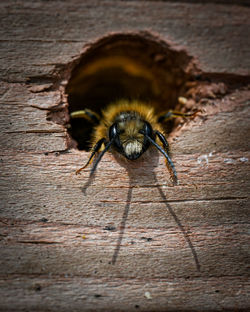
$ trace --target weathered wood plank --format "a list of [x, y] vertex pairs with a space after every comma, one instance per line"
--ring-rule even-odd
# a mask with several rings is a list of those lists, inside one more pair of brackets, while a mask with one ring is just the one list
[[[249, 75], [249, 6], [209, 3], [194, 3], [159, 1], [79, 1], [15, 1], [5, 0], [0, 2], [0, 69], [1, 73], [0, 96], [1, 104], [0, 126], [1, 130], [0, 231], [0, 311], [32, 311], [108, 311], [143, 311], [190, 310], [195, 311], [248, 310], [250, 306], [248, 265], [249, 261], [249, 107], [250, 91], [241, 75]], [[74, 58], [79, 55], [85, 45], [111, 32], [141, 31], [146, 29], [158, 33], [163, 39], [170, 40], [196, 58], [201, 70], [218, 79], [233, 85], [217, 98], [204, 100], [202, 107], [205, 118], [198, 117], [175, 128], [169, 137], [180, 184], [173, 187], [161, 156], [153, 151], [139, 163], [127, 164], [109, 154], [105, 155], [93, 180], [88, 181], [89, 170], [78, 176], [73, 173], [88, 159], [88, 153], [70, 148], [66, 128], [47, 119], [47, 112], [66, 105], [63, 89], [65, 83], [59, 86], [58, 73]]]
[[[244, 310], [248, 304], [247, 297], [249, 290], [249, 282], [246, 278], [238, 277], [222, 277], [220, 285], [214, 277], [193, 280], [183, 279], [178, 280], [174, 279], [159, 279], [149, 280], [145, 278], [141, 279], [130, 279], [116, 278], [112, 280], [104, 277], [98, 278], [85, 278], [77, 276], [71, 278], [68, 274], [60, 277], [44, 276], [39, 277], [33, 276], [27, 281], [23, 276], [14, 276], [10, 279], [1, 281], [0, 288], [0, 293], [3, 300], [1, 311], [8, 310], [10, 306], [16, 311], [21, 311], [20, 302], [23, 308], [38, 311], [52, 310], [63, 311], [67, 311], [74, 306], [74, 311], [102, 311], [113, 310], [113, 302], [117, 303], [116, 311], [133, 311], [182, 310], [184, 305], [188, 310], [199, 311], [202, 305], [204, 311], [237, 310], [237, 311]], [[151, 300], [145, 297], [145, 292], [149, 292], [152, 298]], [[7, 287], [10, 291], [6, 294], [4, 290]], [[192, 298], [189, 297], [192, 292]], [[50, 296], [53, 292], [54, 296]]]
[[[16, 158], [10, 155], [2, 156], [2, 165], [3, 169], [1, 183], [2, 188], [1, 197], [5, 203], [5, 209], [1, 211], [5, 216], [15, 213], [18, 218], [27, 214], [33, 213], [34, 217], [47, 213], [54, 218], [60, 218], [68, 211], [74, 211], [72, 217], [75, 223], [85, 208], [84, 216], [87, 217], [88, 209], [99, 206], [109, 210], [117, 205], [124, 206], [127, 200], [128, 190], [132, 191], [131, 205], [148, 204], [150, 210], [150, 203], [163, 203], [167, 201], [172, 204], [184, 207], [188, 204], [199, 205], [199, 202], [226, 200], [246, 200], [248, 196], [249, 184], [247, 179], [242, 176], [248, 171], [249, 165], [245, 160], [247, 154], [241, 153], [236, 156], [228, 154], [216, 155], [209, 159], [209, 165], [197, 164], [198, 155], [192, 159], [194, 167], [190, 166], [191, 161], [189, 156], [176, 159], [176, 163], [182, 163], [183, 168], [178, 168], [180, 173], [180, 185], [174, 188], [168, 180], [168, 174], [162, 162], [157, 168], [157, 181], [152, 175], [152, 169], [149, 162], [143, 167], [136, 168], [132, 174], [135, 179], [130, 180], [127, 171], [116, 162], [111, 155], [107, 156], [89, 187], [85, 191], [85, 187], [88, 177], [88, 171], [80, 176], [75, 176], [74, 170], [82, 160], [82, 153], [73, 152], [59, 156], [53, 155], [25, 155], [19, 154]], [[214, 176], [219, 169], [220, 171], [215, 181]], [[231, 175], [236, 167], [238, 172]], [[31, 194], [36, 194], [36, 202]], [[47, 208], [40, 210], [45, 204]], [[60, 208], [61, 214], [56, 214]], [[107, 182], [103, 185], [103, 178]], [[120, 183], [117, 188], [117, 179]], [[25, 206], [22, 205], [25, 200]]]
[[[46, 77], [51, 76], [54, 65], [69, 62], [71, 58], [80, 52], [83, 45], [91, 39], [100, 37], [109, 32], [148, 29], [160, 34], [166, 38], [174, 40], [178, 44], [185, 47], [192, 55], [198, 58], [202, 69], [207, 72], [222, 72], [247, 75], [250, 69], [248, 35], [250, 7], [235, 5], [226, 5], [211, 3], [197, 3], [191, 5], [187, 3], [176, 3], [160, 1], [145, 1], [143, 4], [137, 1], [107, 1], [103, 2], [90, 0], [84, 1], [76, 0], [64, 3], [37, 1], [35, 5], [32, 1], [17, 2], [8, 0], [0, 3], [0, 21], [1, 53], [8, 62], [1, 62], [0, 67], [3, 77], [9, 81], [24, 81], [29, 77]], [[17, 43], [18, 45], [18, 61], [16, 55]]]
[[[10, 274], [52, 274], [59, 275], [63, 272], [67, 274], [90, 276], [95, 272], [95, 276], [104, 276], [130, 278], [152, 278], [157, 277], [168, 278], [204, 276], [230, 276], [247, 275], [248, 236], [247, 232], [248, 224], [241, 223], [237, 225], [226, 224], [218, 225], [203, 224], [185, 227], [186, 231], [184, 236], [177, 225], [167, 224], [163, 227], [153, 227], [135, 226], [129, 220], [120, 249], [119, 256], [116, 260], [116, 265], [111, 265], [115, 253], [120, 234], [117, 229], [109, 231], [104, 227], [90, 225], [86, 226], [80, 225], [65, 225], [33, 223], [29, 224], [21, 223], [16, 226], [1, 226], [1, 234], [3, 238], [1, 252], [2, 257], [0, 269], [0, 274], [4, 274], [6, 270]], [[197, 271], [197, 267], [192, 252], [198, 255], [198, 263], [200, 267], [201, 273]], [[195, 250], [191, 250], [185, 239], [185, 235], [189, 237]], [[128, 254], [131, 259], [127, 260]]]

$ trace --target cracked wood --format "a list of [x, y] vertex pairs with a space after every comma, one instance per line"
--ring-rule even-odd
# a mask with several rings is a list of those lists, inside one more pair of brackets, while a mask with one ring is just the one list
[[[1, 82], [0, 86], [1, 110], [1, 153], [0, 268], [0, 311], [44, 310], [57, 311], [103, 311], [155, 311], [191, 310], [195, 311], [250, 310], [249, 296], [250, 288], [248, 267], [249, 261], [249, 101], [250, 95], [249, 86], [249, 7], [240, 2], [220, 3], [149, 1], [49, 1], [13, 1], [3, 0], [0, 4]], [[48, 113], [66, 104], [56, 80], [59, 70], [81, 52], [84, 45], [110, 32], [138, 31], [150, 29], [185, 49], [196, 58], [202, 70], [215, 84], [222, 81], [229, 86], [230, 94], [204, 101], [205, 118], [196, 118], [176, 127], [169, 139], [180, 183], [176, 188], [172, 186], [162, 157], [156, 153], [149, 154], [145, 160], [128, 165], [118, 161], [111, 155], [106, 154], [93, 179], [88, 181], [89, 171], [77, 176], [73, 173], [88, 159], [88, 154], [70, 147], [66, 128], [48, 119]]]

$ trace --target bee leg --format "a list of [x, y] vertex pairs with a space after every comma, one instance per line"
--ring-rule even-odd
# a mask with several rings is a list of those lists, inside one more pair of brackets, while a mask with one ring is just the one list
[[176, 170], [174, 165], [172, 161], [167, 152], [168, 146], [168, 144], [165, 138], [160, 132], [156, 131], [155, 133], [159, 138], [163, 145], [163, 148], [155, 142], [155, 140], [148, 135], [144, 133], [144, 134], [148, 141], [158, 149], [164, 156], [166, 160], [166, 164], [170, 172], [172, 181], [176, 185], [178, 184], [178, 180]]
[[84, 118], [91, 122], [95, 123], [93, 124], [97, 124], [99, 123], [101, 118], [100, 117], [97, 113], [92, 111], [93, 110], [85, 109], [83, 110], [76, 111], [71, 113], [70, 116], [73, 119], [80, 118]]
[[108, 142], [106, 142], [105, 148], [101, 151], [96, 160], [91, 170], [91, 172], [90, 176], [92, 176], [94, 173], [96, 169], [98, 164], [103, 156], [108, 150], [113, 143], [115, 138], [112, 139]]
[[90, 157], [88, 161], [84, 166], [77, 170], [76, 171], [75, 173], [78, 174], [83, 170], [90, 164], [91, 164], [95, 155], [95, 154], [99, 152], [102, 145], [106, 140], [107, 139], [103, 138], [99, 140], [95, 145], [92, 150], [91, 156]]
[[174, 165], [171, 159], [168, 154], [169, 152], [169, 145], [164, 135], [160, 132], [156, 130], [155, 133], [160, 140], [162, 144], [164, 149], [167, 152], [164, 155], [166, 159], [166, 165], [171, 174], [172, 182], [173, 180], [174, 184], [178, 184], [178, 180], [176, 170]]
[[188, 118], [193, 118], [200, 112], [202, 111], [198, 110], [194, 111], [196, 112], [190, 113], [184, 113], [176, 111], [171, 110], [166, 113], [158, 117], [158, 122], [163, 123], [161, 122], [165, 122], [173, 118], [181, 117]]
[[157, 130], [156, 129], [155, 133], [158, 137], [162, 143], [165, 150], [169, 153], [169, 145], [165, 137], [162, 133]]

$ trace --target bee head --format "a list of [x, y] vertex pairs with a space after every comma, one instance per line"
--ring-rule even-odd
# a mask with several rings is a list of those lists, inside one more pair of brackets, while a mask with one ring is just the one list
[[113, 146], [120, 154], [124, 155], [127, 159], [132, 160], [138, 159], [148, 148], [150, 146], [150, 142], [148, 140], [145, 135], [150, 136], [154, 141], [154, 134], [153, 130], [151, 126], [148, 122], [142, 120], [132, 119], [131, 120], [121, 121], [116, 122], [110, 127], [109, 132], [109, 139], [113, 141]]

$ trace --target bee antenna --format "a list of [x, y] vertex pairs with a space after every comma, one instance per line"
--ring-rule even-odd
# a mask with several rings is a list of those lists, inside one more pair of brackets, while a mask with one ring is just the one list
[[100, 153], [96, 159], [91, 170], [90, 176], [92, 176], [94, 173], [96, 169], [98, 164], [101, 160], [103, 156], [108, 150], [113, 143], [113, 142], [115, 138], [112, 138], [107, 144], [104, 149], [104, 150], [100, 152]]
[[178, 180], [176, 170], [174, 165], [171, 159], [165, 150], [160, 146], [148, 135], [144, 133], [144, 135], [150, 143], [154, 145], [165, 157], [167, 161], [167, 163], [170, 167], [172, 171], [172, 177], [174, 181], [173, 181], [176, 185]]

